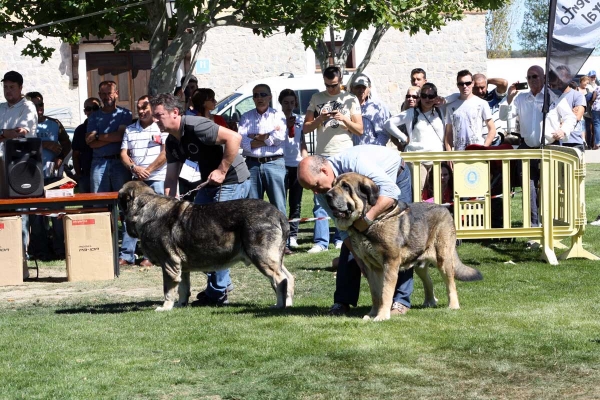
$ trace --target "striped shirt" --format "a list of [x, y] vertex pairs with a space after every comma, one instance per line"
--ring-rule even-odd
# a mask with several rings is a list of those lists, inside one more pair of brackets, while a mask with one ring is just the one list
[[[257, 110], [253, 109], [243, 114], [238, 127], [238, 131], [242, 137], [241, 146], [243, 150], [243, 155], [247, 157], [266, 157], [284, 154], [284, 148], [287, 137], [287, 127], [285, 115], [281, 112], [269, 107], [263, 114], [259, 114]], [[265, 141], [266, 146], [251, 149], [251, 145], [254, 135], [268, 133], [269, 137]]]
[[[145, 168], [155, 161], [160, 154], [168, 136], [168, 132], [161, 132], [156, 123], [153, 123], [146, 128], [142, 128], [138, 120], [136, 123], [129, 125], [126, 129], [120, 149], [127, 149], [129, 154], [135, 165]], [[145, 180], [152, 181], [164, 181], [166, 176], [166, 162], [164, 165], [151, 172], [149, 177]]]

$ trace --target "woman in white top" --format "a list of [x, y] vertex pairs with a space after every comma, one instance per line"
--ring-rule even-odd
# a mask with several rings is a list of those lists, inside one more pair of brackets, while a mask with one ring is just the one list
[[[384, 126], [386, 130], [390, 135], [399, 139], [401, 143], [406, 143], [404, 151], [444, 151], [444, 137], [445, 125], [443, 116], [441, 110], [435, 106], [435, 101], [437, 97], [437, 89], [435, 85], [431, 83], [427, 83], [422, 86], [419, 94], [420, 102], [416, 107], [408, 109], [386, 121]], [[426, 180], [427, 174], [431, 168], [432, 163], [421, 163], [421, 191]], [[405, 127], [406, 135], [400, 130], [401, 125]]]

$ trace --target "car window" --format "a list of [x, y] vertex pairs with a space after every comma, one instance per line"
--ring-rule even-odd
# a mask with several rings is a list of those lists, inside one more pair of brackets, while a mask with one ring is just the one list
[[221, 110], [225, 108], [229, 105], [236, 99], [241, 96], [242, 96], [242, 94], [237, 92], [232, 94], [231, 94], [226, 97], [218, 102], [213, 113], [218, 114]]
[[310, 89], [306, 90], [300, 90], [296, 91], [296, 93], [298, 97], [300, 107], [299, 109], [295, 109], [294, 112], [303, 115], [305, 115], [311, 98], [314, 94], [318, 92], [318, 90], [316, 89]]
[[235, 108], [237, 113], [241, 116], [242, 115], [246, 112], [251, 110], [255, 108], [255, 105], [252, 97], [246, 97], [246, 98], [242, 100], [237, 104]]

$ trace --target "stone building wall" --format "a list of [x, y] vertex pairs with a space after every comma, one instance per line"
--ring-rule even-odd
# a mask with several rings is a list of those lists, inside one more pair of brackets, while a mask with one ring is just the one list
[[[57, 38], [42, 38], [42, 43], [56, 49], [53, 56], [45, 63], [41, 64], [41, 59], [22, 56], [21, 52], [28, 42], [22, 39], [15, 44], [11, 38], [0, 38], [0, 78], [8, 71], [14, 70], [22, 74], [24, 79], [23, 90], [24, 94], [31, 91], [39, 91], [44, 97], [44, 102], [46, 111], [54, 109], [66, 109], [69, 114], [60, 114], [60, 120], [66, 126], [75, 126], [79, 124], [80, 117], [79, 113], [80, 105], [77, 89], [71, 86], [71, 53], [69, 45], [63, 43]], [[0, 101], [5, 101], [2, 91], [0, 91]], [[34, 38], [37, 36], [29, 34]]]

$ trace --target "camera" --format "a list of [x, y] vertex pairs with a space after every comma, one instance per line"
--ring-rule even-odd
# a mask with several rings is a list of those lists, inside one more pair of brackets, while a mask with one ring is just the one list
[[527, 82], [523, 82], [521, 83], [517, 83], [515, 86], [516, 90], [525, 90], [529, 88]]

